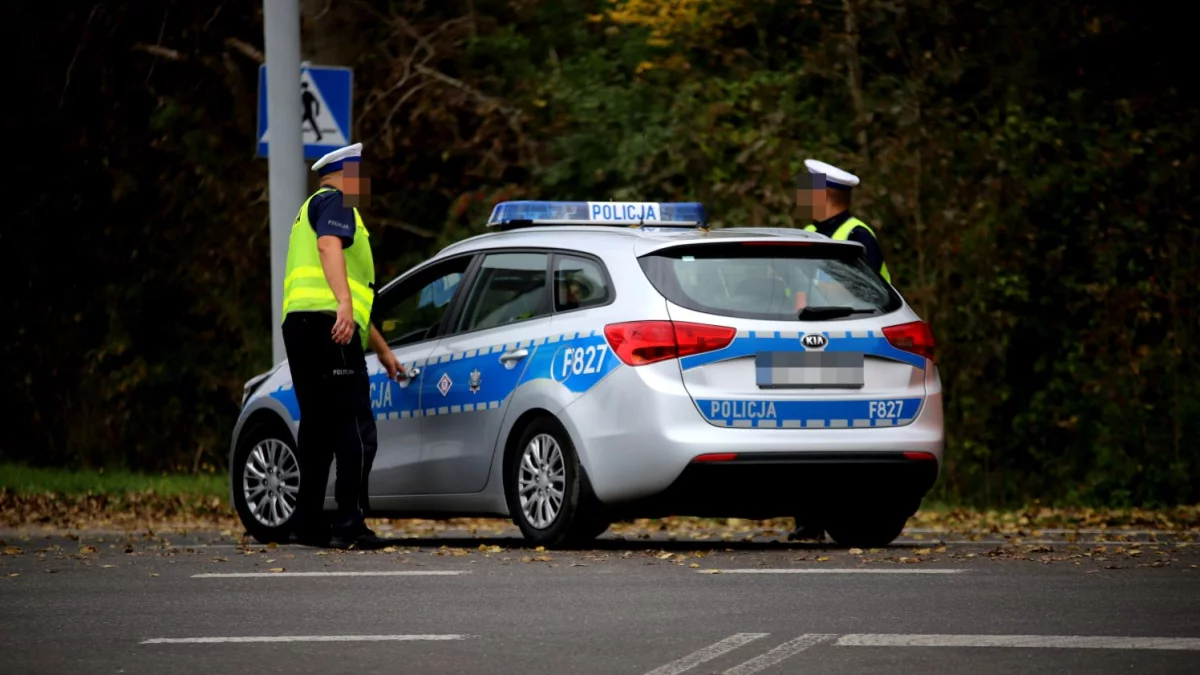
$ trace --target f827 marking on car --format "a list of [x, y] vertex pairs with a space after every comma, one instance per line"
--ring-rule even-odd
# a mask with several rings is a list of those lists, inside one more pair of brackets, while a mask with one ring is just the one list
[[868, 406], [869, 410], [869, 417], [872, 419], [884, 418], [889, 419], [899, 419], [903, 410], [904, 400], [891, 400], [889, 401], [870, 401]]
[[608, 350], [608, 346], [604, 344], [576, 348], [570, 347], [564, 349], [559, 381], [564, 381], [572, 375], [593, 374], [602, 372], [604, 363]]

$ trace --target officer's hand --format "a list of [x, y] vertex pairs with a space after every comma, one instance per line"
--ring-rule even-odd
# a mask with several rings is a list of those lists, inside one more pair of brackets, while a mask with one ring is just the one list
[[342, 345], [348, 344], [353, 335], [355, 325], [353, 316], [352, 303], [339, 303], [336, 313], [336, 319], [331, 334], [335, 343]]
[[385, 369], [390, 379], [399, 381], [404, 379], [405, 375], [401, 366], [392, 352], [389, 350], [384, 353], [379, 355], [379, 362]]

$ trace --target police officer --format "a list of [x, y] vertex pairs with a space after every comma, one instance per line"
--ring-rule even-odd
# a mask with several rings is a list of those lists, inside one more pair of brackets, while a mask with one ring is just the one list
[[[363, 517], [368, 504], [368, 480], [377, 448], [377, 431], [371, 407], [365, 349], [370, 345], [391, 378], [403, 378], [397, 360], [370, 320], [374, 297], [375, 274], [369, 238], [357, 207], [369, 198], [369, 183], [361, 166], [361, 143], [328, 153], [311, 167], [320, 175], [320, 188], [303, 203], [291, 229], [284, 282], [282, 331], [300, 414], [298, 447], [301, 481], [294, 540], [309, 544], [367, 548], [386, 544], [368, 528]], [[337, 456], [335, 487], [337, 509], [331, 523], [324, 518], [323, 507], [330, 463]]]
[[866, 260], [886, 282], [891, 283], [891, 278], [874, 232], [867, 224], [851, 215], [849, 210], [851, 203], [851, 189], [861, 183], [857, 176], [829, 164], [808, 158], [805, 162], [808, 173], [802, 180], [797, 196], [798, 203], [816, 223], [805, 226], [805, 230], [814, 231], [836, 240], [850, 240], [864, 245]]
[[[803, 229], [814, 231], [836, 240], [847, 240], [857, 242], [864, 247], [866, 260], [881, 277], [890, 284], [891, 278], [874, 232], [867, 224], [851, 215], [849, 210], [851, 203], [851, 189], [861, 183], [858, 177], [835, 166], [813, 159], [808, 159], [804, 161], [808, 172], [800, 177], [797, 194], [797, 203], [804, 215], [816, 221]], [[812, 518], [806, 519], [797, 517], [789, 540], [819, 540], [824, 538], [824, 527]]]

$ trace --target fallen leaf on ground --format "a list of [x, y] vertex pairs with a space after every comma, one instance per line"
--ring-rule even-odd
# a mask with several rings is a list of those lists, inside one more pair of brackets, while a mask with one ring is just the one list
[[821, 556], [817, 558], [818, 563], [819, 562], [825, 562], [831, 559], [827, 556]]
[[697, 563], [691, 563], [689, 566], [689, 568], [691, 568], [695, 569], [700, 567], [701, 566]]
[[848, 552], [851, 555], [861, 555], [865, 552], [862, 549], [858, 548], [850, 548]]
[[102, 569], [115, 568], [116, 566], [111, 564], [107, 564], [101, 566]]
[[220, 556], [216, 556], [211, 559], [214, 562], [228, 562], [228, 558]]
[[273, 568], [269, 569], [269, 572], [276, 573], [280, 573], [285, 571], [285, 568], [279, 567], [275, 567], [277, 568]]

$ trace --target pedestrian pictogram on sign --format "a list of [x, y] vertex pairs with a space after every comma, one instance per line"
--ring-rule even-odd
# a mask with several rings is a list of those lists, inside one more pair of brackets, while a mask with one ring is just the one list
[[[305, 159], [316, 159], [332, 151], [350, 144], [350, 129], [352, 106], [352, 70], [347, 68], [334, 67], [306, 66], [301, 68], [301, 96], [296, 107], [296, 114], [302, 118], [301, 126]], [[258, 157], [268, 157], [270, 135], [267, 125], [267, 96], [266, 65], [260, 67], [259, 92]]]

